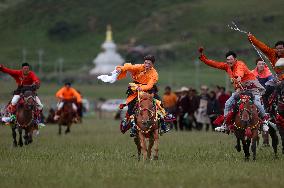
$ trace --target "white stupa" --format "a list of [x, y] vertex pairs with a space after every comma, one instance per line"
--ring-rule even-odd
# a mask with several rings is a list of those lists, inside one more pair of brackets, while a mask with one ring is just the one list
[[104, 43], [103, 42], [102, 47], [104, 51], [98, 54], [96, 58], [93, 61], [94, 65], [95, 63], [95, 68], [91, 69], [90, 72], [91, 75], [107, 74], [111, 72], [115, 69], [116, 66], [121, 65], [124, 61], [124, 60], [116, 51], [116, 46], [112, 39], [112, 34], [111, 27], [109, 24], [107, 27], [106, 35], [106, 39]]

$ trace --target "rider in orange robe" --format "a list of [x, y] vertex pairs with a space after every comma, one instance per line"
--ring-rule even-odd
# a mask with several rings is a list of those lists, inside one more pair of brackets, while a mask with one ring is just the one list
[[260, 49], [268, 58], [270, 61], [271, 65], [275, 71], [277, 75], [279, 80], [283, 80], [284, 78], [284, 67], [275, 67], [276, 62], [281, 58], [284, 58], [284, 41], [279, 41], [275, 44], [275, 48], [272, 48], [260, 41], [254, 36], [252, 34], [248, 34], [248, 38], [250, 42]]
[[[225, 106], [224, 113], [225, 121], [226, 119], [228, 114], [232, 107], [235, 103], [235, 96], [240, 89], [243, 89], [248, 90], [252, 92], [254, 96], [254, 102], [258, 109], [259, 109], [261, 117], [265, 119], [266, 119], [267, 114], [265, 112], [263, 105], [262, 105], [260, 100], [260, 96], [265, 90], [258, 81], [255, 76], [248, 68], [245, 63], [241, 61], [236, 58], [237, 57], [235, 53], [231, 51], [229, 51], [226, 55], [226, 63], [224, 62], [218, 62], [213, 60], [207, 59], [207, 57], [203, 54], [200, 55], [199, 59], [206, 64], [212, 67], [220, 69], [225, 70], [231, 79], [234, 80], [234, 85], [236, 92], [233, 93], [230, 98], [226, 101]], [[220, 128], [215, 130], [222, 131], [227, 130], [227, 127], [223, 124]]]
[[[56, 115], [54, 118], [56, 121], [59, 117], [59, 115], [61, 110], [64, 105], [64, 100], [70, 100], [74, 99], [74, 100], [77, 104], [82, 102], [82, 100], [81, 96], [75, 89], [71, 87], [71, 83], [67, 82], [69, 83], [65, 83], [64, 87], [57, 91], [55, 96], [59, 99], [58, 107]], [[77, 116], [77, 109], [78, 109], [76, 104], [74, 103], [72, 103], [72, 107], [74, 111], [75, 116]]]
[[[155, 60], [154, 56], [150, 55], [148, 55], [144, 57], [144, 64], [137, 64], [133, 65], [129, 63], [127, 63], [122, 66], [117, 66], [116, 69], [119, 73], [118, 77], [116, 78], [119, 80], [125, 78], [128, 71], [130, 73], [134, 83], [138, 85], [137, 89], [135, 90], [142, 91], [152, 93], [154, 94], [154, 98], [159, 98], [155, 94], [153, 87], [157, 83], [158, 79], [158, 74], [154, 67]], [[125, 122], [130, 122], [131, 129], [130, 134], [131, 137], [135, 136], [136, 132], [135, 127], [134, 115], [134, 111], [137, 100], [138, 93], [130, 89], [132, 88], [128, 88], [127, 92], [128, 96], [126, 100], [126, 103], [128, 107], [128, 109], [126, 117], [123, 121], [122, 124], [128, 124]], [[161, 127], [165, 133], [167, 131], [164, 124], [163, 123]]]
[[[276, 63], [280, 58], [284, 58], [284, 41], [280, 41], [276, 42], [275, 47], [275, 48], [270, 47], [265, 44], [256, 38], [256, 37], [249, 33], [248, 36], [248, 40], [254, 45], [258, 48], [266, 55], [269, 60], [271, 65], [275, 72], [279, 81], [282, 81], [284, 78], [284, 66], [280, 67], [275, 67]], [[270, 82], [267, 84], [266, 85], [266, 91], [263, 97], [266, 104], [268, 103], [268, 99], [269, 97], [273, 92], [274, 91], [277, 84], [275, 79], [275, 81], [274, 82]]]

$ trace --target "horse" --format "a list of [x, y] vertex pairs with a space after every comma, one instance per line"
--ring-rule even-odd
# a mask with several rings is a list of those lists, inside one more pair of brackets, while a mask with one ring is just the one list
[[[148, 159], [149, 161], [151, 158], [152, 148], [154, 145], [154, 151], [155, 151], [153, 159], [158, 161], [158, 143], [159, 135], [158, 131], [159, 129], [156, 112], [156, 106], [153, 101], [153, 95], [145, 92], [139, 92], [138, 97], [138, 101], [136, 105], [136, 110], [135, 115], [136, 127], [138, 132], [137, 136], [133, 139], [137, 147], [138, 155], [138, 160], [140, 160], [141, 153], [141, 149], [143, 153], [143, 159], [144, 161]], [[148, 146], [147, 148], [146, 139], [147, 137], [149, 140]]]
[[251, 144], [251, 149], [253, 153], [253, 160], [256, 160], [256, 147], [258, 139], [258, 131], [261, 124], [262, 123], [258, 115], [258, 111], [256, 106], [253, 102], [253, 96], [251, 93], [247, 92], [241, 92], [239, 95], [239, 100], [237, 100], [238, 107], [238, 111], [234, 119], [234, 133], [237, 139], [237, 143], [236, 148], [239, 153], [241, 151], [241, 147], [240, 142], [242, 142], [244, 154], [245, 154], [245, 160], [249, 160], [250, 155], [250, 151], [249, 150]]
[[[284, 95], [283, 97], [284, 91], [284, 82], [282, 81], [281, 83], [276, 86], [272, 94], [270, 95], [267, 104], [268, 102], [268, 110], [273, 121], [273, 123], [276, 123], [282, 142], [282, 152], [284, 155]], [[275, 129], [272, 128], [268, 130], [271, 136], [275, 137], [274, 145], [276, 145], [276, 151], [277, 153], [278, 138]], [[272, 146], [273, 144], [273, 139], [272, 141]]]
[[[18, 144], [21, 148], [23, 146], [22, 133], [23, 128], [25, 132], [24, 139], [24, 144], [27, 145], [33, 142], [32, 136], [33, 130], [37, 130], [38, 128], [34, 120], [34, 115], [36, 108], [36, 104], [35, 97], [34, 93], [30, 90], [26, 90], [21, 96], [21, 98], [17, 105], [16, 110], [16, 120], [14, 124], [12, 124], [11, 129], [12, 127], [13, 144], [16, 148]], [[16, 136], [16, 129], [18, 129], [19, 136], [19, 140], [17, 143]]]
[[67, 126], [66, 131], [65, 129], [65, 134], [71, 133], [70, 132], [70, 128], [73, 122], [73, 120], [76, 114], [77, 113], [73, 110], [72, 103], [74, 103], [74, 102], [73, 98], [72, 100], [63, 100], [64, 104], [61, 110], [59, 119], [58, 120], [59, 130], [58, 134], [61, 135], [61, 126]]

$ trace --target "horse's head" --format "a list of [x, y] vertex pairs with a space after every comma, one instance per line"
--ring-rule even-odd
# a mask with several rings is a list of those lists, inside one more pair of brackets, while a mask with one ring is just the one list
[[35, 96], [34, 98], [33, 92], [28, 90], [29, 91], [26, 91], [23, 93], [24, 105], [25, 108], [31, 110], [33, 109], [36, 103], [35, 100]]
[[253, 95], [250, 93], [241, 93], [239, 96], [238, 104], [239, 110], [239, 114], [242, 124], [243, 122], [246, 126], [247, 125], [251, 122], [253, 114], [254, 114], [255, 110], [254, 104], [253, 101]]
[[150, 129], [153, 125], [155, 123], [156, 109], [156, 108], [153, 102], [153, 94], [146, 93], [142, 92], [140, 96], [140, 101], [138, 101], [137, 106], [137, 112], [136, 114], [138, 125], [141, 124], [140, 127], [141, 126], [145, 127], [141, 129]]

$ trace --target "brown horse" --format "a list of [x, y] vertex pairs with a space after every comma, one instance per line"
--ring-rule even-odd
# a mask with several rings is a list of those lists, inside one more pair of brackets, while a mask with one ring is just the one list
[[73, 122], [74, 117], [76, 116], [76, 111], [75, 113], [72, 107], [72, 102], [73, 104], [74, 100], [63, 100], [64, 104], [61, 110], [60, 115], [58, 122], [59, 128], [59, 133], [57, 134], [61, 135], [61, 126], [67, 126], [67, 130], [66, 128], [65, 133], [66, 134], [70, 132], [70, 128]]
[[261, 121], [259, 118], [257, 108], [254, 104], [253, 101], [253, 95], [250, 93], [244, 92], [239, 95], [238, 106], [239, 106], [238, 111], [235, 117], [234, 126], [234, 132], [237, 139], [237, 143], [236, 148], [239, 153], [241, 149], [240, 141], [242, 141], [243, 148], [246, 160], [249, 160], [250, 152], [249, 153], [250, 145], [252, 143], [251, 147], [253, 154], [253, 160], [257, 159], [256, 158], [256, 148], [258, 137], [258, 130], [261, 123]]
[[[267, 107], [273, 122], [276, 123], [282, 143], [282, 154], [284, 154], [284, 81], [282, 81], [282, 82], [276, 85], [274, 90], [272, 94], [270, 96], [268, 100], [268, 104]], [[276, 133], [276, 130], [270, 127], [269, 132], [272, 138], [272, 144], [273, 148], [275, 148], [274, 151], [276, 150], [277, 153], [277, 145], [279, 144], [278, 137]], [[274, 138], [276, 139], [273, 140], [273, 137]]]
[[[36, 123], [35, 125], [34, 117], [34, 113], [36, 106], [35, 97], [32, 91], [25, 91], [17, 105], [16, 116], [16, 123], [12, 125], [12, 127], [13, 145], [16, 147], [18, 145], [22, 147], [23, 146], [22, 133], [23, 128], [25, 132], [24, 138], [25, 142], [25, 146], [33, 142], [32, 136], [33, 130], [34, 130], [38, 129]], [[19, 140], [17, 143], [16, 136], [16, 129], [18, 129], [19, 135]]]
[[[137, 125], [138, 135], [134, 140], [137, 146], [138, 154], [138, 160], [140, 159], [141, 151], [142, 149], [143, 154], [143, 158], [144, 160], [149, 159], [151, 159], [151, 152], [153, 145], [155, 151], [154, 158], [152, 159], [157, 160], [158, 158], [158, 138], [159, 140], [158, 131], [158, 124], [156, 114], [156, 106], [153, 102], [153, 95], [144, 92], [140, 92], [140, 94], [138, 97], [137, 109], [136, 112], [135, 117]], [[147, 138], [150, 140], [147, 148], [146, 139]]]

